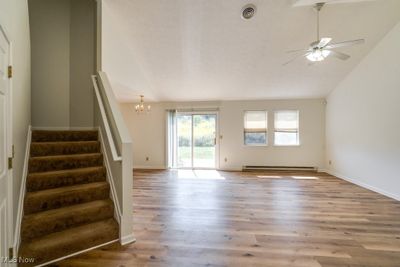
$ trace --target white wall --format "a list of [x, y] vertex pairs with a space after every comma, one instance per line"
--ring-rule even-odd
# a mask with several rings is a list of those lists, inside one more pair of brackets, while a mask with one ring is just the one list
[[28, 7], [26, 0], [0, 0], [0, 23], [7, 32], [12, 42], [12, 62], [14, 70], [12, 82], [13, 127], [12, 131], [13, 137], [13, 142], [15, 149], [15, 153], [13, 173], [13, 225], [15, 224], [17, 213], [20, 187], [22, 178], [22, 173], [27, 134], [28, 128], [31, 121], [31, 88], [30, 49], [30, 41]]
[[[286, 166], [312, 166], [324, 168], [324, 148], [325, 106], [322, 99], [315, 100], [299, 100], [253, 101], [233, 101], [223, 102], [221, 108], [220, 123], [222, 138], [220, 148], [220, 165], [222, 169], [240, 169], [244, 165], [263, 165]], [[273, 146], [273, 130], [274, 110], [284, 110], [287, 109], [295, 109], [299, 110], [299, 116], [300, 146], [291, 147]], [[267, 147], [252, 147], [243, 145], [243, 114], [244, 110], [256, 110], [258, 109], [266, 109], [268, 113], [269, 142]], [[227, 162], [224, 161], [226, 156]]]
[[69, 112], [70, 98], [69, 94], [70, 82], [70, 67], [69, 63], [70, 59], [70, 0], [29, 0], [29, 7], [32, 47], [32, 123], [34, 126], [47, 127], [56, 127], [69, 126], [70, 115]]
[[70, 127], [79, 127], [92, 126], [94, 122], [93, 114], [94, 110], [93, 105], [94, 97], [91, 76], [94, 72], [95, 68], [95, 26], [95, 22], [96, 6], [94, 0], [71, 0], [70, 48]]
[[327, 165], [331, 173], [356, 183], [400, 200], [400, 178], [399, 174], [400, 160], [400, 70], [400, 54], [398, 50], [400, 46], [400, 23], [398, 23], [386, 36], [338, 86], [328, 97], [326, 122], [327, 142]]
[[96, 9], [94, 0], [29, 0], [29, 6], [32, 42], [32, 125], [38, 127], [88, 127], [93, 126], [93, 92], [90, 75], [94, 73], [95, 67], [95, 15]]
[[[144, 116], [135, 114], [134, 108], [134, 104], [120, 104], [121, 110], [127, 126], [131, 135], [133, 150], [133, 162], [134, 168], [142, 167], [155, 168], [165, 168], [165, 143], [166, 121], [166, 112], [163, 104], [153, 104], [152, 111]], [[147, 155], [150, 159], [148, 162], [145, 160]]]
[[[219, 134], [223, 136], [220, 140], [220, 169], [235, 170], [240, 170], [243, 165], [269, 165], [292, 166], [313, 166], [324, 169], [324, 158], [325, 152], [324, 148], [325, 132], [325, 106], [323, 99], [312, 99], [308, 100], [276, 100], [254, 101], [233, 101], [178, 103], [153, 103], [151, 113], [144, 115], [135, 114], [133, 104], [121, 104], [121, 109], [133, 140], [133, 154], [134, 168], [164, 168], [166, 164], [165, 152], [166, 108], [197, 108], [202, 107], [219, 108]], [[300, 139], [301, 145], [297, 147], [279, 147], [273, 146], [272, 132], [273, 122], [273, 110], [298, 109], [300, 113]], [[243, 115], [245, 110], [258, 110], [269, 110], [269, 145], [265, 147], [249, 147], [243, 145]], [[148, 156], [150, 161], [145, 161]]]

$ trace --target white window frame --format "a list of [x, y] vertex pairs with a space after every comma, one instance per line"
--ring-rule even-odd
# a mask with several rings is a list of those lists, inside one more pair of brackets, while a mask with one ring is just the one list
[[[268, 138], [269, 140], [268, 131], [268, 110], [245, 110], [243, 113], [243, 145], [247, 147], [264, 147], [268, 146]], [[246, 113], [249, 112], [264, 112], [266, 121], [265, 120], [266, 125], [265, 132], [266, 135], [265, 142], [264, 144], [246, 144], [245, 139], [246, 127]]]
[[[273, 139], [274, 146], [281, 147], [296, 147], [300, 146], [300, 110], [296, 109], [282, 109], [278, 110], [274, 110], [273, 119], [274, 119], [273, 124], [274, 122]], [[281, 131], [277, 131], [281, 129], [276, 129], [276, 114], [280, 112], [297, 112], [298, 127], [297, 128], [297, 144], [276, 144], [275, 135], [276, 132], [283, 132]]]

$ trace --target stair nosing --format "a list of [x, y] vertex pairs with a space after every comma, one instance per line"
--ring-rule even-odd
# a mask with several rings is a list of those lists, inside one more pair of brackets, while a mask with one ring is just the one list
[[36, 191], [30, 192], [26, 192], [25, 200], [27, 197], [31, 197], [37, 195], [43, 194], [45, 192], [49, 192], [53, 191], [55, 192], [60, 191], [60, 193], [62, 192], [73, 191], [74, 189], [78, 189], [84, 187], [89, 187], [89, 185], [93, 185], [91, 186], [96, 187], [95, 185], [99, 186], [101, 185], [105, 185], [109, 186], [108, 182], [106, 181], [98, 181], [100, 182], [95, 182], [80, 184], [73, 185], [69, 186], [65, 186], [54, 188], [47, 189]]
[[79, 130], [54, 130], [56, 129], [51, 130], [47, 130], [35, 129], [37, 130], [32, 130], [33, 133], [42, 132], [49, 132], [47, 133], [54, 132], [52, 133], [57, 132], [59, 133], [60, 132], [72, 133], [81, 132], [98, 132], [98, 130], [96, 129]]
[[88, 171], [91, 169], [94, 171], [100, 170], [105, 170], [105, 167], [102, 165], [98, 165], [100, 166], [95, 166], [79, 168], [68, 169], [56, 170], [40, 172], [29, 173], [27, 178], [32, 177], [48, 175], [56, 175], [65, 173], [69, 173], [73, 174], [74, 173], [78, 173], [82, 171]]
[[62, 207], [54, 209], [47, 210], [29, 214], [24, 215], [24, 216], [23, 220], [26, 221], [32, 218], [34, 218], [38, 216], [49, 215], [54, 214], [61, 213], [64, 211], [72, 208], [73, 209], [81, 209], [87, 207], [85, 206], [90, 206], [91, 202], [93, 205], [93, 202], [98, 202], [96, 203], [104, 202], [104, 205], [112, 205], [114, 208], [114, 205], [111, 199], [102, 199], [98, 200], [95, 200], [78, 204], [67, 206]]
[[71, 143], [73, 144], [90, 143], [100, 143], [100, 141], [98, 140], [86, 140], [88, 141], [83, 140], [81, 141], [44, 141], [42, 142], [32, 141], [31, 144], [36, 145], [51, 145]]
[[102, 153], [100, 152], [96, 152], [98, 153], [86, 153], [74, 154], [70, 154], [62, 155], [64, 154], [59, 155], [55, 155], [41, 156], [31, 156], [30, 159], [46, 159], [62, 158], [66, 157], [70, 158], [77, 157], [92, 156], [102, 156]]

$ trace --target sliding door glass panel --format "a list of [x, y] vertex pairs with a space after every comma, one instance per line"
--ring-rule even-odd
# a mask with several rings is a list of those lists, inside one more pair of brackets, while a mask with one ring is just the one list
[[210, 114], [198, 115], [194, 114], [193, 117], [193, 168], [215, 168], [215, 164], [216, 130], [216, 114]]
[[192, 115], [177, 115], [176, 119], [177, 123], [177, 143], [176, 141], [177, 147], [177, 167], [192, 167]]

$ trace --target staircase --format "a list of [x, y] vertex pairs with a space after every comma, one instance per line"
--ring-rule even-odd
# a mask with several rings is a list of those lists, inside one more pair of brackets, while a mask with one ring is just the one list
[[24, 215], [21, 228], [21, 246], [19, 252], [19, 257], [35, 258], [34, 265], [45, 263], [119, 238], [119, 225], [114, 219], [114, 205], [110, 197], [110, 187], [106, 180], [106, 170], [103, 164], [103, 157], [100, 150], [97, 131], [33, 131], [30, 153], [29, 167], [24, 204]]

